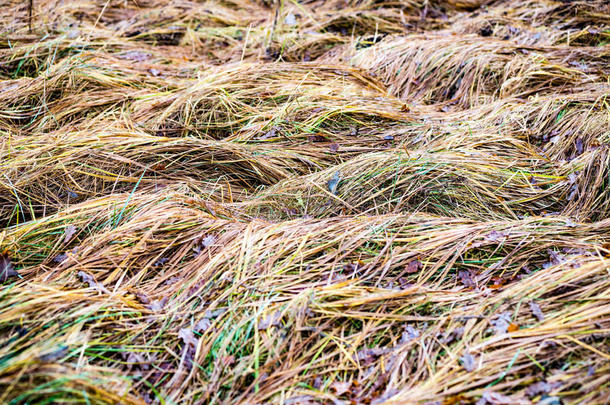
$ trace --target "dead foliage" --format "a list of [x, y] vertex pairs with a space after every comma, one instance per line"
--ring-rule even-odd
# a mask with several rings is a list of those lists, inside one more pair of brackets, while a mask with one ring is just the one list
[[515, 404], [606, 403], [610, 390], [609, 313], [610, 201], [609, 6], [607, 1], [407, 0], [204, 0], [37, 0], [26, 2], [9, 0], [0, 13], [0, 403], [255, 404]]

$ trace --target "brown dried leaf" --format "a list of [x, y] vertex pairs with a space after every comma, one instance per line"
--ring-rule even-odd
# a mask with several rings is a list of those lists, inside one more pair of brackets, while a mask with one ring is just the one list
[[168, 299], [166, 296], [165, 298], [164, 298], [160, 300], [156, 300], [152, 301], [148, 307], [151, 311], [156, 312], [161, 312], [166, 303], [167, 303]]
[[46, 353], [42, 355], [38, 358], [40, 362], [45, 363], [53, 363], [65, 357], [69, 352], [69, 347], [63, 344], [58, 347], [50, 352]]
[[265, 330], [273, 326], [277, 327], [281, 325], [280, 321], [282, 317], [282, 315], [280, 311], [276, 311], [275, 313], [267, 316], [260, 321], [259, 320], [258, 326], [258, 330]]
[[467, 351], [465, 351], [463, 355], [460, 357], [460, 361], [463, 367], [467, 372], [471, 372], [475, 370], [476, 368], [476, 359]]
[[260, 136], [255, 139], [262, 140], [266, 140], [275, 137], [279, 128], [277, 126], [273, 126], [271, 129], [261, 136]]
[[510, 325], [511, 325], [511, 319], [510, 312], [504, 312], [497, 315], [496, 319], [490, 321], [494, 329], [495, 334], [501, 335], [507, 333]]
[[219, 309], [211, 310], [206, 310], [204, 314], [204, 317], [209, 319], [213, 319], [218, 317], [222, 315], [227, 312], [228, 309], [226, 308], [217, 308]]
[[529, 398], [544, 394], [549, 394], [553, 390], [561, 386], [563, 384], [560, 382], [555, 382], [551, 383], [543, 381], [538, 382], [533, 384], [527, 387], [525, 391], [526, 394]]
[[195, 331], [198, 332], [204, 332], [208, 330], [211, 326], [211, 320], [210, 322], [209, 318], [204, 318], [199, 321], [196, 324], [194, 328]]
[[226, 356], [222, 357], [222, 363], [225, 367], [233, 365], [235, 362], [235, 357], [232, 355], [228, 355], [230, 356]]
[[192, 329], [186, 328], [181, 328], [178, 334], [178, 337], [183, 341], [186, 346], [189, 346], [196, 347], [198, 343], [198, 339], [195, 336]]
[[505, 284], [507, 280], [503, 277], [497, 276], [495, 276], [491, 278], [491, 283], [489, 286], [490, 289], [498, 289], [502, 288]]
[[203, 248], [207, 248], [213, 245], [216, 241], [216, 237], [213, 235], [207, 235], [207, 236], [203, 238], [201, 242], [201, 245]]
[[351, 387], [351, 383], [349, 382], [345, 382], [335, 381], [337, 382], [333, 382], [330, 386], [334, 391], [336, 396], [340, 396], [345, 393], [349, 391]]
[[83, 271], [78, 271], [77, 275], [81, 280], [82, 281], [88, 283], [90, 288], [92, 288], [105, 293], [110, 293], [102, 284], [97, 282], [94, 278], [93, 276], [88, 274]]
[[76, 227], [72, 225], [70, 225], [66, 227], [64, 231], [64, 244], [66, 244], [70, 242], [77, 231]]
[[558, 265], [566, 261], [566, 260], [565, 256], [551, 249], [548, 249], [547, 251], [549, 255], [549, 262], [543, 263], [542, 267], [545, 269]]
[[374, 348], [369, 348], [358, 351], [356, 355], [356, 358], [359, 362], [361, 366], [368, 366], [372, 364], [381, 356], [391, 351], [390, 349], [385, 349], [376, 347]]
[[464, 286], [469, 287], [474, 287], [476, 286], [476, 282], [474, 280], [472, 276], [472, 272], [469, 270], [462, 270], [458, 271], [458, 277]]
[[543, 322], [545, 318], [543, 313], [540, 307], [536, 302], [532, 301], [529, 302], [530, 309], [532, 313], [536, 318], [539, 322]]
[[421, 262], [417, 259], [413, 260], [411, 260], [406, 266], [406, 272], [411, 274], [414, 273], [418, 272], [423, 266]]
[[136, 297], [140, 303], [147, 305], [150, 304], [150, 300], [148, 296], [145, 294], [140, 292], [136, 292]]
[[575, 142], [576, 152], [577, 155], [581, 155], [584, 151], [584, 147], [582, 138], [578, 137], [580, 138], [576, 138]]
[[310, 142], [325, 142], [329, 140], [325, 137], [321, 135], [310, 135], [309, 134], [308, 139]]
[[521, 405], [528, 404], [531, 403], [527, 400], [514, 397], [510, 397], [496, 392], [490, 391], [485, 391], [482, 396], [482, 399], [486, 401], [485, 403], [493, 405]]
[[339, 183], [341, 179], [341, 175], [339, 171], [336, 171], [328, 182], [327, 185], [329, 190], [332, 194], [336, 194]]
[[19, 277], [18, 272], [14, 268], [8, 256], [4, 254], [0, 254], [0, 283], [4, 283], [11, 278], [15, 277]]
[[402, 334], [400, 342], [404, 344], [416, 339], [420, 336], [420, 331], [416, 329], [411, 325], [407, 324], [405, 327], [405, 331]]
[[130, 352], [123, 352], [122, 355], [125, 361], [130, 367], [134, 366], [143, 370], [150, 370], [150, 361], [147, 360], [142, 353], [134, 352], [128, 351]]
[[453, 342], [454, 341], [461, 339], [464, 333], [465, 328], [463, 327], [458, 327], [449, 332], [445, 333], [445, 336], [443, 340], [443, 343], [448, 344]]
[[119, 55], [119, 58], [124, 59], [125, 59], [137, 62], [142, 62], [147, 60], [151, 58], [151, 55], [145, 52], [135, 50], [133, 51], [129, 51]]
[[489, 241], [492, 242], [499, 242], [503, 241], [508, 237], [507, 233], [501, 232], [494, 230], [484, 237]]

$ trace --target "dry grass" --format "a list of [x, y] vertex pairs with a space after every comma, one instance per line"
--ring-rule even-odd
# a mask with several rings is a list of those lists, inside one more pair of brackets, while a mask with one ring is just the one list
[[10, 1], [0, 13], [0, 403], [230, 404], [607, 404], [610, 397], [610, 7], [606, 1], [391, 0], [205, 0], [34, 0], [30, 22], [28, 2]]

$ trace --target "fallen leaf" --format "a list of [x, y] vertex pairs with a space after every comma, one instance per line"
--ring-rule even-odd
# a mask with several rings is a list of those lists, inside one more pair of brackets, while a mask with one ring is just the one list
[[141, 62], [145, 61], [151, 58], [151, 55], [147, 53], [141, 51], [137, 51], [136, 50], [132, 51], [128, 51], [118, 56], [122, 59], [127, 59], [132, 61]]
[[411, 287], [414, 286], [414, 283], [412, 283], [405, 277], [399, 277], [398, 282], [401, 289], [406, 289]]
[[75, 39], [79, 37], [80, 33], [81, 32], [77, 29], [72, 29], [74, 30], [70, 30], [67, 34], [67, 38], [70, 39]]
[[540, 307], [536, 302], [532, 301], [529, 302], [530, 309], [532, 313], [536, 318], [539, 322], [543, 322], [545, 318], [543, 313]]
[[157, 163], [151, 166], [151, 169], [155, 171], [165, 171], [167, 168], [166, 164], [159, 162], [161, 163]]
[[97, 282], [94, 278], [93, 276], [88, 274], [83, 271], [78, 271], [77, 275], [82, 281], [88, 283], [90, 288], [92, 288], [105, 293], [110, 293], [102, 284]]
[[579, 172], [573, 172], [569, 174], [568, 177], [569, 184], [572, 185], [577, 184], [578, 176], [579, 176]]
[[501, 335], [507, 333], [508, 329], [511, 324], [510, 312], [505, 312], [497, 315], [496, 319], [490, 321], [494, 329], [495, 334]]
[[408, 273], [415, 273], [417, 272], [423, 267], [421, 262], [419, 260], [415, 259], [416, 260], [412, 260], [408, 263], [407, 263], [405, 271]]
[[489, 288], [494, 289], [498, 289], [503, 287], [506, 282], [506, 279], [502, 277], [498, 276], [495, 276], [491, 278], [492, 285], [491, 283], [489, 286]]
[[147, 360], [141, 353], [133, 352], [124, 352], [122, 353], [124, 361], [131, 366], [135, 366], [143, 370], [150, 370], [150, 364]]
[[203, 248], [206, 248], [212, 246], [216, 241], [216, 237], [213, 235], [208, 235], [202, 239], [201, 244]]
[[219, 309], [211, 310], [206, 310], [204, 314], [204, 317], [207, 318], [212, 319], [216, 318], [221, 315], [225, 313], [229, 309], [225, 308], [217, 308]]
[[39, 356], [39, 361], [45, 363], [52, 363], [63, 358], [68, 354], [69, 350], [68, 346], [62, 344], [57, 348], [52, 351]]
[[284, 24], [291, 26], [296, 25], [297, 23], [295, 15], [291, 13], [290, 13], [285, 17], [284, 22]]
[[443, 340], [443, 343], [448, 344], [453, 342], [454, 341], [461, 339], [464, 333], [465, 328], [463, 327], [459, 327], [454, 329], [450, 332], [449, 333], [445, 333], [445, 336]]
[[582, 138], [578, 137], [580, 138], [576, 138], [575, 143], [576, 151], [577, 155], [581, 155], [584, 151], [584, 147]]
[[186, 328], [181, 328], [178, 334], [178, 337], [183, 341], [185, 345], [189, 346], [196, 347], [198, 343], [198, 339], [195, 336], [192, 329]]
[[279, 128], [277, 126], [273, 126], [272, 128], [263, 135], [255, 139], [262, 140], [266, 140], [275, 137]]
[[310, 395], [297, 395], [292, 397], [286, 398], [283, 402], [282, 400], [283, 405], [314, 405], [319, 404], [319, 400], [317, 402], [315, 397]]
[[225, 367], [233, 365], [235, 362], [235, 357], [232, 355], [228, 355], [230, 356], [225, 356], [222, 358], [222, 362]]
[[561, 382], [548, 383], [544, 381], [540, 381], [527, 387], [525, 391], [526, 395], [531, 398], [539, 395], [546, 394], [550, 393], [552, 390], [561, 386]]
[[71, 225], [70, 225], [66, 227], [64, 231], [64, 244], [66, 244], [71, 241], [77, 230], [75, 226]]
[[463, 367], [467, 372], [471, 372], [475, 370], [476, 368], [476, 359], [467, 351], [465, 351], [463, 355], [460, 357], [460, 361]]
[[336, 194], [339, 183], [341, 179], [340, 171], [336, 171], [328, 182], [327, 185], [329, 190], [332, 194]]
[[281, 325], [280, 321], [282, 317], [282, 315], [280, 311], [278, 311], [273, 314], [269, 315], [261, 320], [258, 324], [258, 330], [264, 330], [268, 329], [273, 326], [277, 327]]
[[473, 278], [472, 272], [469, 270], [459, 270], [458, 273], [458, 277], [463, 285], [467, 287], [475, 287], [476, 283]]
[[151, 311], [156, 312], [161, 312], [166, 303], [167, 303], [168, 299], [166, 296], [164, 299], [152, 301], [148, 307]]
[[542, 268], [546, 269], [550, 267], [558, 265], [564, 262], [565, 262], [565, 256], [553, 250], [549, 249], [547, 251], [549, 255], [549, 262], [543, 263]]
[[57, 263], [61, 263], [67, 259], [68, 259], [68, 255], [64, 253], [60, 254], [59, 254], [53, 258], [53, 262]]
[[347, 382], [343, 382], [335, 381], [337, 382], [333, 382], [330, 386], [334, 391], [336, 396], [340, 396], [345, 393], [349, 391], [351, 387], [351, 383]]
[[321, 135], [309, 135], [308, 138], [309, 141], [314, 142], [325, 142], [329, 140], [325, 137]]
[[146, 404], [149, 405], [153, 403], [154, 401], [154, 399], [150, 392], [143, 392], [145, 393], [139, 392], [140, 395]]
[[523, 405], [531, 403], [527, 400], [514, 397], [510, 397], [496, 392], [490, 391], [485, 391], [482, 396], [482, 399], [486, 401], [484, 404], [497, 405]]
[[444, 398], [442, 402], [439, 401], [430, 403], [426, 403], [426, 405], [459, 405], [470, 404], [471, 402], [465, 396], [461, 394], [456, 394], [458, 395], [447, 396], [449, 397]]
[[375, 348], [369, 348], [361, 350], [357, 352], [356, 357], [361, 366], [368, 366], [372, 364], [381, 356], [388, 353], [391, 350], [387, 349], [384, 349], [377, 347]]
[[11, 278], [15, 277], [19, 277], [18, 272], [14, 268], [8, 256], [4, 254], [0, 254], [0, 283], [4, 283]]
[[198, 332], [204, 332], [208, 330], [211, 326], [211, 320], [210, 322], [209, 318], [204, 318], [199, 321], [196, 324], [194, 328], [195, 331]]
[[207, 235], [201, 239], [199, 243], [197, 243], [193, 248], [195, 258], [196, 257], [205, 249], [213, 245], [216, 241], [216, 237], [213, 235]]
[[150, 304], [150, 300], [146, 294], [138, 292], [135, 293], [137, 299], [142, 303], [146, 305]]
[[560, 398], [556, 396], [546, 396], [536, 403], [536, 405], [562, 405], [562, 402]]
[[420, 331], [416, 329], [411, 325], [407, 324], [405, 327], [405, 330], [402, 334], [400, 342], [403, 343], [403, 344], [418, 338], [420, 335]]
[[510, 323], [508, 327], [507, 328], [507, 332], [511, 333], [516, 331], [520, 329], [519, 325], [515, 323]]
[[504, 240], [508, 237], [507, 233], [501, 232], [494, 230], [493, 230], [488, 234], [487, 234], [485, 238], [489, 241], [492, 242], [499, 242]]

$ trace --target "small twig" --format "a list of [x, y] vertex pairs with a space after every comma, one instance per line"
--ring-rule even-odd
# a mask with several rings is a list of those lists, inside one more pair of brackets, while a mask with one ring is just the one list
[[270, 55], [272, 43], [273, 43], [273, 38], [275, 33], [277, 22], [278, 21], [281, 4], [280, 0], [275, 0], [275, 13], [271, 31], [270, 34], [268, 43], [265, 50], [267, 55]]
[[33, 4], [33, 0], [29, 0], [28, 20], [29, 33], [33, 32], [32, 31], [32, 14]]

